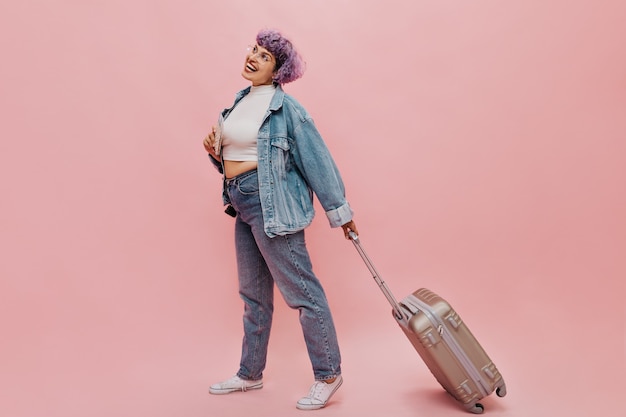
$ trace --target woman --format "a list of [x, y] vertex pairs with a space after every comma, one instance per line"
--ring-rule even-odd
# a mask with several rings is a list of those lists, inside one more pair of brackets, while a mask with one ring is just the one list
[[313, 197], [314, 192], [325, 211], [331, 227], [342, 227], [347, 239], [350, 231], [358, 233], [339, 172], [325, 144], [308, 113], [295, 99], [283, 91], [282, 85], [300, 78], [304, 70], [304, 63], [290, 41], [274, 30], [262, 30], [257, 34], [256, 43], [249, 48], [241, 75], [252, 84], [237, 94], [233, 106], [221, 112], [219, 123], [204, 140], [203, 144], [213, 163], [224, 176], [223, 198], [228, 213], [235, 216], [235, 237], [240, 296], [244, 302], [244, 333], [240, 368], [234, 377], [210, 386], [210, 394], [224, 394], [262, 388], [262, 374], [265, 367], [273, 310], [273, 287], [275, 283], [289, 307], [299, 310], [300, 321], [313, 370], [315, 381], [308, 394], [297, 402], [297, 408], [308, 410], [323, 408], [342, 383], [340, 354], [336, 333], [327, 299], [318, 278], [314, 275], [305, 242], [304, 230], [314, 218]]

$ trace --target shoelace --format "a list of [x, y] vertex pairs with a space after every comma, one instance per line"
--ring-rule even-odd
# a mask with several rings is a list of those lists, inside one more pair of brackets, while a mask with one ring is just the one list
[[242, 392], [246, 392], [249, 386], [247, 381], [239, 378], [239, 379], [241, 383], [241, 390]]
[[240, 388], [242, 392], [246, 392], [247, 388], [247, 384], [246, 381], [242, 379], [235, 376], [226, 382], [225, 385], [227, 385], [230, 383], [234, 384], [236, 383], [241, 384]]
[[327, 388], [330, 384], [324, 383], [326, 382], [316, 381], [312, 387], [311, 388], [309, 394], [309, 398], [320, 400], [319, 397], [321, 395], [325, 388]]

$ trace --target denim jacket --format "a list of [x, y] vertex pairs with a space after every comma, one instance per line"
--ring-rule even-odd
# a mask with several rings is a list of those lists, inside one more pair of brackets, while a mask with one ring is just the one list
[[[331, 227], [338, 227], [352, 220], [353, 212], [345, 198], [345, 188], [336, 164], [309, 114], [295, 99], [278, 86], [259, 131], [257, 144], [259, 189], [265, 232], [269, 237], [297, 232], [310, 225], [314, 217], [313, 194], [316, 195], [327, 216]], [[222, 111], [224, 120], [240, 100], [250, 91], [249, 87], [237, 93], [233, 106]], [[225, 186], [222, 191], [224, 204], [230, 204]], [[220, 172], [224, 172], [221, 163], [209, 157]]]

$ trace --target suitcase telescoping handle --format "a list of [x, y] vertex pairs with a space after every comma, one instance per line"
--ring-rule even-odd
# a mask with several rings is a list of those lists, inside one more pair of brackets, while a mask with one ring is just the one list
[[349, 236], [358, 252], [361, 256], [379, 287], [393, 308], [394, 315], [398, 320], [402, 320], [404, 318], [400, 305], [386, 284], [381, 278], [372, 262], [361, 245], [358, 235], [352, 231], [349, 231]]

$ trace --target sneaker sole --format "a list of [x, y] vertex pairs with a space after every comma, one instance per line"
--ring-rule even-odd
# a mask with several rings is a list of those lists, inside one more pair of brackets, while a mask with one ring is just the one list
[[209, 393], [215, 395], [222, 395], [231, 393], [236, 392], [245, 392], [251, 390], [261, 389], [263, 386], [264, 385], [262, 383], [258, 384], [249, 386], [244, 389], [240, 388], [218, 389], [211, 388], [209, 389]]
[[342, 384], [344, 380], [341, 380], [330, 394], [327, 399], [323, 404], [300, 404], [299, 401], [296, 405], [296, 408], [302, 410], [317, 410], [325, 407], [330, 400], [334, 394]]

